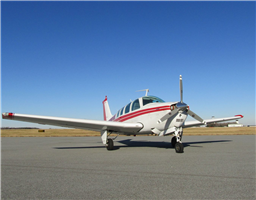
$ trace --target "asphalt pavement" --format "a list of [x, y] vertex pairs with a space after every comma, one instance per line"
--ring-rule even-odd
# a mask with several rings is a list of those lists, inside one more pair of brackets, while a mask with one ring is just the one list
[[2, 138], [1, 181], [1, 199], [255, 199], [255, 135], [238, 136], [183, 136], [184, 153], [178, 155], [170, 143], [171, 137], [142, 136], [136, 137], [118, 137], [114, 142], [116, 148], [112, 151], [107, 151], [101, 142], [100, 137], [38, 137]]

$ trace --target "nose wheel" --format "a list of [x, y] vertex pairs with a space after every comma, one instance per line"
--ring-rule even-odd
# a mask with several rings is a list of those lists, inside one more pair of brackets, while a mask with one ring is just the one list
[[176, 142], [175, 147], [176, 154], [177, 153], [183, 153], [184, 151], [183, 152], [184, 148], [184, 147], [182, 143], [178, 142]]
[[184, 147], [181, 141], [183, 133], [182, 127], [178, 127], [180, 128], [176, 128], [176, 131], [174, 133], [175, 136], [172, 138], [171, 143], [172, 145], [175, 149], [176, 153], [183, 153], [184, 151]]
[[174, 136], [171, 141], [172, 146], [175, 148], [175, 144], [177, 143], [177, 140], [175, 136]]

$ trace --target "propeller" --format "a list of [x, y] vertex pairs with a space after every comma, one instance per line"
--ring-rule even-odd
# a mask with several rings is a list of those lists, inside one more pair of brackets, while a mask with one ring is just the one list
[[189, 106], [183, 102], [183, 88], [182, 75], [180, 75], [180, 103], [179, 101], [176, 105], [176, 108], [162, 117], [162, 118], [158, 120], [158, 123], [160, 123], [170, 118], [179, 112], [186, 111], [188, 115], [189, 115], [195, 119], [201, 122], [202, 123], [204, 123], [204, 120], [195, 113], [193, 111], [189, 110]]

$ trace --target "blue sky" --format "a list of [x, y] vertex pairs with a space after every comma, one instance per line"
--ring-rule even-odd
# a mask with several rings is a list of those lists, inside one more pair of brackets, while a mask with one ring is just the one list
[[[255, 124], [255, 2], [1, 2], [1, 88], [2, 112], [9, 112], [62, 117], [92, 119], [103, 120], [102, 102], [106, 94], [113, 114], [119, 109], [130, 101], [143, 96], [145, 92], [135, 92], [139, 90], [149, 88], [149, 94], [157, 96], [167, 101], [179, 101], [179, 75], [183, 75], [184, 102], [188, 104], [193, 111], [203, 118], [234, 116], [236, 114], [244, 114], [243, 124]], [[38, 125], [14, 121], [2, 120], [2, 126], [30, 126], [43, 127]]]

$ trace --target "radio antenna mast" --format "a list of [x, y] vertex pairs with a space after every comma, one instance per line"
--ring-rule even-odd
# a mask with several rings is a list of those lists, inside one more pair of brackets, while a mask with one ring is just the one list
[[148, 96], [149, 89], [142, 89], [144, 90], [139, 90], [135, 92], [146, 91], [145, 97], [146, 96]]

